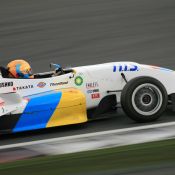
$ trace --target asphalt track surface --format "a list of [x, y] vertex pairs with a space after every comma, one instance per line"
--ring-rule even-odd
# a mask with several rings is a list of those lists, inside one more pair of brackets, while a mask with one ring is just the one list
[[[26, 58], [31, 62], [34, 72], [39, 72], [48, 71], [50, 62], [58, 63], [64, 66], [77, 66], [116, 61], [135, 61], [141, 63], [158, 65], [170, 68], [175, 69], [175, 0], [80, 0], [32, 0], [28, 1], [18, 0], [6, 0], [0, 2], [0, 64], [5, 65], [11, 60], [15, 58]], [[111, 119], [89, 122], [86, 126], [82, 128], [78, 126], [70, 126], [62, 127], [46, 130], [30, 132], [20, 134], [1, 136], [0, 145], [50, 138], [114, 129], [132, 127], [140, 125], [130, 120], [120, 109], [118, 115]], [[166, 122], [175, 120], [175, 114], [168, 109], [158, 122]]]

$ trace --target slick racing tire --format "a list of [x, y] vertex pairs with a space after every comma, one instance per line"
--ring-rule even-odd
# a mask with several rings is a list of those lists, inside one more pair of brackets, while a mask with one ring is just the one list
[[128, 82], [125, 86], [122, 92], [121, 97], [121, 104], [124, 111], [130, 118], [138, 122], [149, 122], [157, 120], [165, 110], [167, 106], [168, 101], [168, 97], [167, 92], [165, 88], [162, 84], [162, 83], [155, 79], [150, 77], [138, 77]]

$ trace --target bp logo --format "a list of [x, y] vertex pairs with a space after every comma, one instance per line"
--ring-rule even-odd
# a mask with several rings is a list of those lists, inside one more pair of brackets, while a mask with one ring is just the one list
[[75, 79], [75, 83], [77, 86], [81, 86], [83, 83], [83, 78], [81, 76], [77, 76]]

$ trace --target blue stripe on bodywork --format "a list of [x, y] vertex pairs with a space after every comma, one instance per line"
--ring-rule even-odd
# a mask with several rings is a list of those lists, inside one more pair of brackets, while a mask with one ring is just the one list
[[30, 99], [28, 104], [27, 105], [25, 110], [21, 116], [14, 129], [13, 128], [13, 132], [18, 132], [22, 131], [33, 130], [38, 129], [45, 128], [50, 118], [51, 117], [60, 101], [62, 94], [61, 92], [57, 92], [53, 91], [51, 92], [42, 94], [31, 96], [28, 98]]

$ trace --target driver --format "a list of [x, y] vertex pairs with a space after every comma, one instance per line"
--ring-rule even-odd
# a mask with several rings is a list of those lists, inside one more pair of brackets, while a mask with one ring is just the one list
[[25, 79], [34, 78], [33, 74], [32, 76], [32, 70], [30, 64], [24, 60], [13, 60], [15, 61], [11, 61], [9, 64], [8, 62], [7, 69], [9, 72], [9, 77], [14, 78], [23, 78]]

